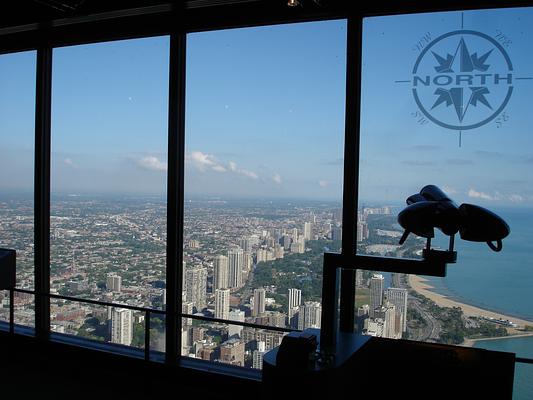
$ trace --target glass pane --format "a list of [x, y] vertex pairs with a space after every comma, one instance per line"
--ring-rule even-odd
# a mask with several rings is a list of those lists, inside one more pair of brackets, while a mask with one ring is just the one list
[[34, 258], [33, 254], [34, 234], [34, 210], [33, 206], [35, 122], [35, 97], [36, 53], [32, 51], [0, 56], [0, 172], [0, 230], [0, 248], [8, 248], [15, 249], [17, 253], [17, 287], [27, 289], [34, 289]]
[[222, 324], [188, 318], [184, 318], [181, 333], [182, 348], [181, 355], [186, 357], [221, 363], [234, 366], [258, 369], [262, 369], [262, 360], [263, 354], [280, 345], [283, 336], [287, 333], [239, 326], [234, 324]]
[[[397, 215], [405, 206], [406, 198], [421, 191], [428, 184], [438, 185], [458, 205], [469, 203], [484, 207], [500, 215], [510, 226], [511, 234], [503, 240], [503, 250], [496, 254], [483, 243], [490, 229], [482, 227], [478, 243], [467, 231], [477, 225], [468, 217], [472, 215], [466, 205], [452, 210], [458, 218], [455, 248], [458, 253], [457, 264], [449, 264], [446, 278], [436, 278], [359, 272], [360, 326], [371, 333], [388, 332], [385, 315], [388, 309], [394, 309], [395, 321], [406, 321], [406, 331], [400, 336], [412, 339], [481, 347], [489, 346], [483, 339], [502, 336], [507, 338], [489, 342], [492, 349], [504, 349], [512, 343], [522, 343], [515, 347], [518, 356], [527, 357], [533, 347], [533, 337], [517, 339], [511, 336], [531, 335], [533, 327], [533, 301], [530, 295], [533, 271], [530, 267], [530, 255], [533, 250], [533, 179], [530, 171], [533, 158], [533, 137], [529, 132], [532, 120], [529, 104], [533, 91], [533, 62], [531, 47], [533, 8], [518, 8], [366, 18], [364, 22], [361, 130], [360, 195], [359, 213], [361, 222], [367, 225], [366, 234], [360, 229], [358, 250], [362, 253], [420, 258], [426, 240], [412, 235], [401, 247], [398, 242], [404, 230], [397, 222]], [[436, 228], [433, 248], [448, 249], [448, 237]], [[429, 196], [423, 191], [421, 205], [430, 210]], [[407, 310], [402, 314], [399, 297]]]
[[[190, 34], [187, 46], [187, 90], [184, 249], [184, 312], [274, 326], [317, 326], [316, 317], [321, 311], [322, 260], [324, 251], [340, 250], [345, 83], [346, 21], [328, 21]], [[304, 320], [306, 306], [308, 318]]]
[[161, 308], [165, 285], [167, 133], [169, 37], [154, 38], [95, 44], [55, 49], [53, 71], [51, 219], [51, 290], [60, 294], [147, 307]]

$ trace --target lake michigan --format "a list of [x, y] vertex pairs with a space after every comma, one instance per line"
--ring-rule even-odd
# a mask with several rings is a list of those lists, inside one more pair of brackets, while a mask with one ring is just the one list
[[[430, 284], [436, 288], [434, 290], [458, 301], [491, 310], [533, 321], [533, 208], [513, 208], [491, 209], [505, 219], [511, 228], [511, 233], [503, 242], [503, 250], [499, 253], [492, 252], [486, 244], [467, 242], [456, 238], [456, 249], [458, 253], [457, 264], [449, 264], [446, 278], [429, 278]], [[474, 347], [517, 353], [517, 357], [533, 358], [533, 337], [524, 337], [483, 341], [478, 341]], [[516, 363], [514, 399], [533, 399], [533, 364]], [[439, 238], [434, 241], [443, 247], [446, 242], [444, 238]]]

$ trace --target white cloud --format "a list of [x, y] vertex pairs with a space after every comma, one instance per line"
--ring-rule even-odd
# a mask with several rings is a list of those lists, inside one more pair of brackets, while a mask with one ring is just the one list
[[73, 159], [67, 158], [64, 160], [64, 164], [71, 167], [75, 167], [76, 166], [72, 160]]
[[233, 161], [229, 161], [228, 165], [228, 169], [232, 172], [248, 177], [252, 179], [257, 179], [259, 178], [258, 174], [252, 171], [244, 169], [239, 168], [235, 162]]
[[218, 165], [215, 160], [214, 156], [198, 151], [191, 151], [187, 158], [194, 166], [202, 171], [208, 168], [216, 167]]
[[137, 162], [139, 166], [147, 170], [154, 171], [165, 171], [167, 170], [167, 166], [164, 162], [160, 161], [157, 157], [153, 156], [146, 156], [141, 158], [137, 161]]
[[240, 168], [237, 165], [234, 161], [229, 161], [227, 166], [217, 161], [216, 156], [198, 151], [193, 151], [186, 155], [186, 162], [191, 164], [194, 167], [203, 172], [207, 170], [210, 170], [221, 173], [230, 172], [245, 176], [252, 179], [257, 179], [259, 178], [258, 174], [253, 171], [248, 170]]
[[226, 172], [227, 170], [224, 166], [220, 165], [215, 165], [212, 167], [212, 171], [213, 170], [217, 172]]
[[472, 198], [478, 198], [486, 200], [494, 200], [496, 199], [492, 196], [486, 193], [474, 190], [475, 189], [470, 189], [468, 192], [468, 196]]
[[444, 186], [443, 189], [443, 191], [447, 194], [452, 195], [460, 193], [455, 188], [448, 186]]
[[247, 177], [254, 179], [258, 179], [258, 175], [255, 172], [247, 170], [241, 169], [240, 169], [236, 171], [236, 172]]
[[328, 182], [325, 180], [320, 180], [318, 183], [320, 187], [324, 188], [328, 186]]
[[276, 184], [280, 184], [282, 183], [282, 179], [280, 175], [276, 173], [272, 178], [272, 179]]
[[508, 196], [508, 198], [511, 202], [516, 203], [520, 203], [525, 201], [525, 198], [521, 195], [516, 194], [512, 194]]

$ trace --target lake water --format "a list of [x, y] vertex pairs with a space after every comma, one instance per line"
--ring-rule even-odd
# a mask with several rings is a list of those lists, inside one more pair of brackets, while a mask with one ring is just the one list
[[[508, 222], [512, 233], [503, 241], [503, 250], [499, 253], [492, 252], [486, 244], [467, 242], [456, 238], [456, 248], [458, 252], [458, 260], [456, 264], [449, 264], [446, 278], [428, 278], [436, 291], [462, 302], [533, 321], [533, 209], [515, 208], [494, 210]], [[525, 337], [487, 341], [478, 341], [475, 347], [516, 353], [518, 357], [533, 358], [533, 337]], [[514, 399], [533, 399], [533, 365], [516, 363]], [[441, 238], [434, 241], [441, 246], [445, 246], [446, 238]]]

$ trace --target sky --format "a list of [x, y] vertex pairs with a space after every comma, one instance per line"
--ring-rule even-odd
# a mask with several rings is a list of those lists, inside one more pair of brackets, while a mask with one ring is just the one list
[[[268, 197], [342, 200], [342, 186], [345, 104], [346, 21], [339, 20], [188, 34], [187, 41], [185, 196]], [[529, 134], [530, 108], [533, 80], [513, 80], [513, 92], [503, 109], [497, 110], [507, 92], [507, 85], [476, 85], [489, 92], [462, 115], [466, 124], [494, 114], [496, 118], [477, 128], [461, 131], [445, 128], [432, 121], [420, 122], [423, 114], [413, 95], [413, 70], [418, 57], [422, 57], [417, 74], [435, 77], [439, 59], [455, 52], [462, 36], [472, 57], [486, 73], [508, 72], [498, 49], [479, 35], [458, 35], [433, 43], [440, 35], [462, 29], [480, 32], [499, 42], [512, 63], [514, 77], [533, 77], [533, 60], [530, 55], [531, 9], [461, 12], [368, 18], [364, 20], [361, 126], [360, 196], [362, 200], [398, 204], [427, 184], [438, 184], [459, 202], [506, 205], [533, 205], [533, 136]], [[59, 193], [112, 193], [165, 194], [166, 183], [169, 37], [157, 37], [54, 49], [52, 108], [52, 191]], [[0, 192], [32, 190], [35, 63], [35, 52], [0, 55]], [[438, 84], [417, 90], [430, 115], [451, 122], [458, 117], [449, 99], [436, 105]]]

